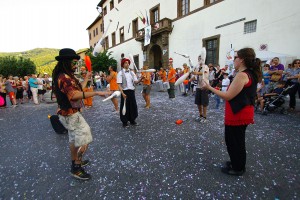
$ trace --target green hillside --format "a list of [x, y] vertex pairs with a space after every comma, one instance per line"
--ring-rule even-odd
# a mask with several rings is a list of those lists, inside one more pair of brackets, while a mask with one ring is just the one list
[[44, 72], [51, 74], [53, 69], [56, 64], [55, 55], [56, 57], [59, 53], [59, 49], [41, 48], [37, 48], [32, 50], [21, 52], [14, 52], [10, 53], [0, 52], [0, 57], [13, 56], [18, 57], [22, 57], [28, 59], [28, 58], [32, 61], [33, 61], [36, 66], [37, 72], [38, 73], [46, 73]]

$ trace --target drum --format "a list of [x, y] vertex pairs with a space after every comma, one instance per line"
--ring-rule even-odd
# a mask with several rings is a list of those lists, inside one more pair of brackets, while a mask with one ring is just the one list
[[158, 91], [163, 91], [164, 90], [163, 85], [163, 84], [162, 80], [157, 80], [156, 82], [156, 86]]
[[165, 90], [170, 89], [170, 87], [169, 82], [164, 82], [163, 85], [164, 89], [167, 89]]

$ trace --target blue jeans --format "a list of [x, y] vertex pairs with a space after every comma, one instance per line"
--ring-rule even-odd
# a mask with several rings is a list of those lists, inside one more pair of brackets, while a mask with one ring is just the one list
[[101, 86], [101, 82], [96, 82], [96, 89], [99, 89], [97, 88], [101, 89], [102, 87]]

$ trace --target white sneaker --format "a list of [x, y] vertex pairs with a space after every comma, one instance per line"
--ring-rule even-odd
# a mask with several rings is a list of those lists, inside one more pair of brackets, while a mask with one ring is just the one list
[[202, 118], [203, 117], [197, 116], [199, 117], [196, 117], [195, 121], [197, 122], [201, 122]]
[[13, 105], [10, 107], [14, 108], [18, 106], [19, 105]]
[[202, 123], [206, 123], [207, 119], [205, 118], [201, 118], [200, 122]]

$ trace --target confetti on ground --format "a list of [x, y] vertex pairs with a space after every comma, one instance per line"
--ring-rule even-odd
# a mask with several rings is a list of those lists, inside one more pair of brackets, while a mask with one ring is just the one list
[[[194, 121], [198, 115], [193, 96], [184, 97], [177, 93], [176, 100], [170, 101], [166, 92], [156, 92], [154, 86], [151, 95], [151, 109], [145, 109], [139, 86], [136, 91], [136, 95], [139, 112], [137, 120], [140, 126], [124, 129], [119, 119], [119, 114], [113, 112], [113, 104], [109, 101], [103, 103], [101, 98], [95, 97], [93, 107], [89, 109], [84, 109], [83, 115], [92, 128], [94, 140], [89, 147], [86, 156], [92, 162], [85, 169], [93, 175], [91, 181], [79, 181], [70, 176], [70, 158], [68, 146], [68, 136], [55, 134], [47, 117], [49, 113], [54, 114], [56, 110], [56, 105], [43, 103], [37, 107], [32, 104], [24, 104], [16, 108], [1, 109], [0, 114], [1, 140], [0, 175], [0, 199], [44, 199], [46, 194], [49, 199], [70, 199], [74, 198], [103, 199], [299, 199], [299, 189], [300, 181], [299, 174], [300, 142], [299, 115], [292, 113], [285, 115], [278, 113], [271, 113], [267, 116], [256, 114], [255, 118], [256, 124], [248, 127], [246, 134], [247, 160], [247, 171], [243, 177], [233, 177], [225, 175], [220, 172], [220, 167], [229, 159], [224, 141], [223, 110], [214, 110], [214, 98], [210, 97], [210, 106], [208, 110], [208, 121], [203, 124]], [[183, 123], [179, 126], [174, 123], [178, 119], [184, 119]]]

